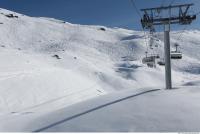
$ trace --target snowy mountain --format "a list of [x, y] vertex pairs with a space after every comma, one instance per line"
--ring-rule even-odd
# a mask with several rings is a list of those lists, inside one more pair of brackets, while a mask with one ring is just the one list
[[[87, 108], [94, 107], [108, 103], [130, 95], [135, 95], [150, 91], [153, 89], [164, 89], [164, 67], [159, 65], [155, 68], [149, 68], [142, 63], [142, 59], [145, 55], [147, 39], [142, 31], [135, 31], [117, 28], [109, 28], [101, 26], [91, 26], [71, 24], [63, 21], [44, 17], [39, 18], [27, 16], [3, 9], [0, 9], [0, 111], [0, 119], [4, 122], [0, 124], [0, 131], [36, 131], [46, 126], [50, 126], [50, 131], [152, 131], [170, 130], [174, 131], [183, 130], [200, 130], [197, 126], [191, 127], [182, 126], [186, 120], [178, 117], [175, 120], [179, 124], [178, 128], [169, 126], [161, 128], [153, 126], [131, 129], [131, 123], [126, 122], [128, 128], [124, 127], [119, 128], [120, 123], [116, 124], [113, 121], [120, 112], [114, 116], [110, 116], [109, 122], [112, 127], [106, 129], [104, 125], [98, 128], [94, 127], [82, 127], [80, 122], [78, 127], [71, 127], [59, 126], [55, 128], [49, 124], [58, 122], [68, 115], [73, 117], [74, 111], [87, 112]], [[198, 91], [200, 79], [200, 30], [191, 30], [189, 31], [182, 31], [172, 32], [171, 36], [171, 44], [178, 43], [181, 45], [181, 50], [183, 53], [183, 60], [172, 60], [172, 72], [173, 84], [175, 88], [193, 91], [174, 91], [171, 98], [169, 91], [160, 91], [151, 95], [141, 96], [142, 105], [151, 105], [151, 101], [147, 103], [145, 100], [149, 100], [154, 99], [153, 102], [161, 102], [165, 105], [170, 107], [171, 101], [176, 101], [176, 96], [191, 100], [189, 101], [181, 100], [173, 104], [172, 108], [176, 108], [176, 115], [182, 109], [188, 112], [188, 108], [199, 111], [200, 105], [196, 103], [200, 95]], [[137, 117], [146, 118], [151, 118], [144, 114], [138, 115], [146, 107], [139, 107], [140, 99], [133, 103], [138, 109], [131, 108], [125, 111], [130, 120], [133, 115], [133, 120], [141, 120]], [[158, 45], [152, 52], [163, 56], [163, 34], [159, 33], [156, 38], [154, 43]], [[196, 116], [191, 118], [190, 121], [198, 124], [200, 121], [200, 116], [197, 111], [193, 111]], [[157, 121], [164, 122], [165, 111], [151, 123], [155, 123]], [[113, 110], [116, 111], [124, 107], [123, 103], [119, 103], [119, 107], [114, 106]], [[162, 106], [154, 104], [151, 113]], [[146, 122], [140, 121], [136, 126], [143, 126]], [[179, 32], [183, 33], [183, 39], [179, 40]], [[186, 107], [176, 106], [187, 102]], [[104, 113], [100, 112], [94, 116], [97, 117]], [[105, 118], [102, 118], [100, 125], [105, 122]], [[87, 122], [92, 126], [91, 120]], [[97, 123], [98, 118], [93, 122]], [[134, 111], [132, 116], [130, 111]], [[169, 122], [173, 122], [173, 120], [168, 120]], [[22, 123], [16, 125], [19, 121]], [[51, 119], [47, 118], [51, 115]], [[119, 117], [123, 120], [123, 116]], [[167, 96], [164, 100], [161, 99]]]

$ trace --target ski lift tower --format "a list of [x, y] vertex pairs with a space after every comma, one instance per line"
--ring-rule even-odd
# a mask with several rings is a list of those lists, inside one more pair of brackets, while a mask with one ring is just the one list
[[196, 15], [189, 15], [188, 11], [190, 7], [194, 5], [195, 4], [183, 4], [181, 5], [177, 5], [163, 6], [154, 8], [150, 8], [142, 9], [140, 10], [144, 13], [143, 15], [143, 19], [142, 17], [141, 22], [143, 29], [148, 29], [150, 30], [155, 27], [153, 26], [163, 25], [164, 27], [164, 41], [165, 59], [165, 73], [166, 85], [166, 89], [172, 89], [171, 70], [171, 61], [170, 42], [170, 25], [174, 24], [187, 25], [191, 24], [193, 20], [197, 19], [196, 18]]

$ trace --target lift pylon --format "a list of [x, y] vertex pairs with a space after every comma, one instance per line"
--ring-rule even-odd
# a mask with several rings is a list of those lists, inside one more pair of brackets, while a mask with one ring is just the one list
[[[166, 85], [166, 89], [172, 89], [171, 72], [171, 59], [170, 40], [170, 25], [174, 24], [187, 25], [191, 24], [193, 20], [197, 19], [196, 18], [196, 15], [189, 15], [188, 11], [190, 7], [194, 5], [195, 4], [183, 4], [181, 5], [177, 5], [163, 6], [154, 8], [150, 8], [142, 9], [141, 10], [144, 14], [143, 13], [143, 17], [141, 20], [142, 27], [145, 29], [149, 29], [150, 30], [155, 26], [159, 25], [163, 25], [164, 27], [164, 40], [165, 58], [165, 73]], [[162, 12], [162, 16], [161, 16], [157, 14], [161, 14]]]

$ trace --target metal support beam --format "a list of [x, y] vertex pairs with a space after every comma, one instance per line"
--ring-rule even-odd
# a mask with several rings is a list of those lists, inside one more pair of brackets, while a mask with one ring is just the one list
[[165, 53], [165, 75], [166, 85], [166, 89], [172, 89], [172, 85], [171, 74], [171, 57], [170, 42], [170, 24], [165, 24], [164, 27], [164, 47], [165, 51], [164, 49]]
[[[170, 25], [174, 24], [187, 25], [191, 24], [193, 20], [197, 19], [196, 18], [196, 15], [189, 15], [189, 8], [195, 4], [183, 4], [181, 5], [176, 5], [164, 6], [153, 8], [151, 8], [141, 9], [142, 12], [144, 12], [143, 18], [141, 20], [142, 27], [145, 29], [150, 29], [150, 30], [155, 26], [160, 25], [164, 25], [164, 40], [165, 58], [165, 73], [166, 85], [166, 89], [172, 89], [171, 69], [171, 59], [170, 40]], [[161, 10], [164, 15], [162, 15], [162, 17], [156, 15], [155, 13], [159, 13], [160, 15]], [[167, 13], [168, 15], [167, 17], [164, 13]], [[174, 11], [175, 15], [174, 15], [172, 11]], [[178, 13], [176, 12], [177, 10], [178, 12]]]
[[152, 8], [141, 9], [141, 11], [145, 11], [158, 10], [166, 10], [175, 8], [179, 8], [191, 6], [195, 5], [192, 3], [190, 4], [185, 4], [179, 5], [175, 5], [171, 6], [173, 5], [168, 6], [164, 6]]

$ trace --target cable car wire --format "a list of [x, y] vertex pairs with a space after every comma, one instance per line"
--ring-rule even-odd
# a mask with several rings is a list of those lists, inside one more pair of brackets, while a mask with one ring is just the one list
[[[134, 9], [140, 18], [142, 18], [142, 14], [141, 16], [140, 12], [137, 7], [134, 1], [135, 0], [130, 0], [131, 3]], [[146, 47], [147, 50], [146, 50], [148, 53], [148, 45], [146, 35], [146, 33], [143, 27], [142, 30], [144, 33], [144, 35]]]
[[132, 5], [136, 11], [136, 13], [140, 16], [138, 17], [142, 18], [142, 14], [141, 16], [140, 12], [137, 7], [134, 1], [135, 0], [130, 0], [130, 1]]

